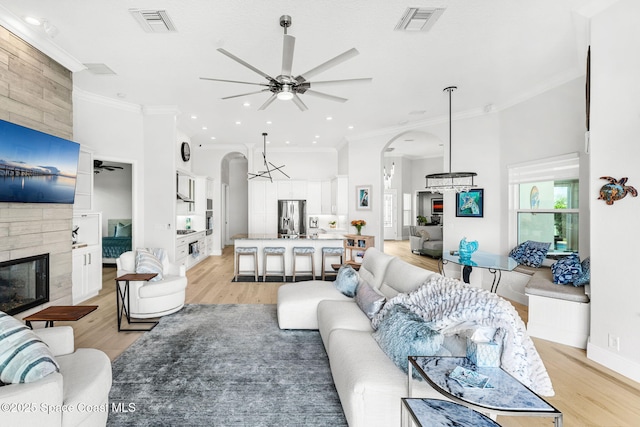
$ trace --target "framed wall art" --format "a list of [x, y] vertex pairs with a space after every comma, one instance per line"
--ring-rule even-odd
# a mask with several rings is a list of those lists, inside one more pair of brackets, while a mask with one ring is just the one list
[[356, 207], [357, 210], [371, 210], [371, 186], [356, 186], [356, 198], [357, 202]]
[[443, 212], [443, 199], [431, 199], [432, 209], [432, 214], [442, 214]]
[[483, 208], [484, 198], [483, 189], [473, 189], [466, 192], [461, 192], [456, 194], [456, 217], [483, 217]]

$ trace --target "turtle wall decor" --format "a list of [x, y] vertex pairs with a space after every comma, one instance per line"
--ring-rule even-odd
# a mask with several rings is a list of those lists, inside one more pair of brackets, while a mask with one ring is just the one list
[[624, 198], [628, 194], [634, 197], [636, 197], [638, 193], [636, 189], [632, 186], [627, 186], [628, 177], [623, 177], [618, 180], [609, 176], [604, 176], [599, 178], [610, 181], [601, 187], [598, 199], [605, 201], [607, 205], [613, 205], [614, 202]]

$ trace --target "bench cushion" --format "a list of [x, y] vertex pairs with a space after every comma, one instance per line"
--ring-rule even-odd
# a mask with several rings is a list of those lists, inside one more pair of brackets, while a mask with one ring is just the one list
[[585, 303], [589, 303], [589, 298], [585, 293], [585, 287], [577, 287], [570, 285], [564, 285], [554, 284], [552, 280], [553, 279], [551, 269], [547, 268], [538, 268], [525, 287], [525, 294], [565, 300], [574, 302]]

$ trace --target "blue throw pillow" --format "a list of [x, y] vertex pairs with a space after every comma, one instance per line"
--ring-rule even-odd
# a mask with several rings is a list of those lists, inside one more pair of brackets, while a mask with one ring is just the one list
[[334, 284], [339, 291], [345, 295], [349, 297], [354, 297], [356, 292], [357, 287], [359, 282], [359, 278], [358, 274], [352, 267], [347, 265], [342, 265], [339, 270]]
[[546, 256], [551, 243], [549, 242], [537, 242], [528, 240], [512, 250], [509, 255], [520, 264], [532, 267], [540, 267]]
[[386, 301], [386, 297], [371, 287], [367, 282], [362, 279], [361, 278], [356, 292], [355, 299], [357, 306], [371, 319], [378, 313], [384, 305]]
[[441, 348], [444, 338], [442, 334], [430, 328], [422, 318], [405, 307], [400, 305], [394, 305], [380, 323], [378, 329], [373, 333], [373, 337], [384, 352], [396, 365], [406, 373], [408, 369], [408, 356], [430, 356], [437, 355]]
[[557, 284], [573, 284], [576, 279], [582, 274], [582, 268], [578, 254], [572, 252], [572, 254], [559, 260], [551, 266], [553, 277], [553, 282]]
[[577, 287], [578, 286], [583, 286], [590, 283], [590, 257], [586, 257], [581, 263], [582, 273], [574, 280], [573, 285]]

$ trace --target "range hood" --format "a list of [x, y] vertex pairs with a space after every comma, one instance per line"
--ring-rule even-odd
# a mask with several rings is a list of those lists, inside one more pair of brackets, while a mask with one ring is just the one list
[[194, 200], [188, 196], [179, 192], [177, 192], [177, 199], [186, 202], [194, 202]]

